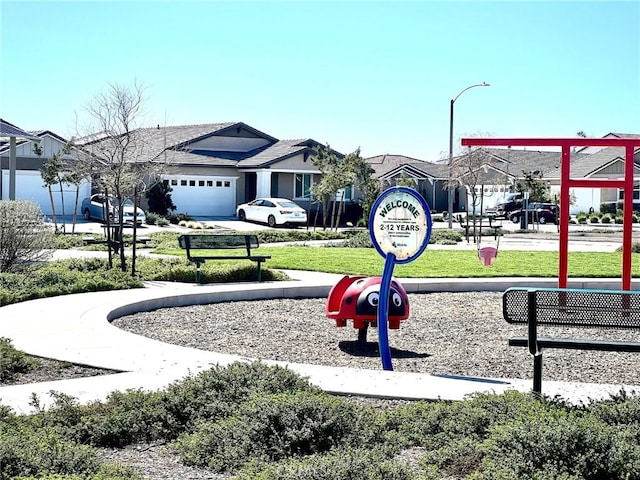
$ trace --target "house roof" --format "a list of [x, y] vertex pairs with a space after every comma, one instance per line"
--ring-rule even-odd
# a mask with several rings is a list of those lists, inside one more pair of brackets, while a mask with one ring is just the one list
[[[62, 143], [67, 143], [66, 139], [48, 130], [40, 130], [38, 131], [33, 131], [25, 132], [26, 137], [17, 137], [16, 146], [19, 146], [31, 141], [38, 139], [40, 139], [45, 136], [50, 136], [56, 139]], [[8, 141], [0, 140], [0, 154], [9, 151], [10, 145]], [[8, 136], [12, 136], [14, 135], [6, 135]]]
[[[230, 126], [235, 125], [235, 123], [216, 123], [214, 124], [205, 124], [163, 127], [145, 128], [136, 129], [132, 133], [138, 136], [145, 146], [146, 154], [149, 159], [154, 159], [167, 149], [171, 149], [184, 146], [189, 143], [205, 138]], [[105, 140], [109, 135], [104, 132], [97, 133], [76, 139], [76, 144], [85, 148], [98, 144]]]
[[3, 119], [0, 119], [0, 137], [10, 137], [31, 138], [34, 136], [23, 130], [7, 121]]
[[[320, 143], [312, 139], [279, 140], [241, 122], [227, 122], [222, 123], [146, 128], [134, 130], [144, 144], [144, 157], [156, 161], [170, 161], [178, 165], [193, 165], [247, 168], [266, 167], [273, 163], [304, 152], [314, 153]], [[266, 140], [267, 144], [249, 151], [204, 150], [192, 149], [189, 146], [214, 135], [224, 136], [228, 134], [236, 135], [242, 131], [247, 132], [255, 137]], [[76, 143], [85, 148], [92, 145], [99, 145], [107, 136], [99, 133], [78, 139]]]
[[306, 152], [314, 155], [317, 149], [321, 144], [311, 139], [290, 139], [288, 140], [281, 140], [274, 144], [260, 150], [250, 157], [242, 160], [237, 165], [242, 168], [249, 167], [267, 166], [277, 161], [280, 161], [295, 155]]
[[[570, 175], [573, 178], [586, 178], [591, 176], [611, 164], [617, 161], [624, 161], [625, 157], [625, 149], [617, 147], [607, 147], [594, 153], [588, 154], [577, 154], [573, 153], [571, 156]], [[555, 169], [549, 172], [548, 178], [560, 178], [560, 166], [558, 165]], [[635, 149], [637, 153], [640, 149]]]
[[416, 174], [420, 173], [425, 177], [442, 178], [446, 178], [448, 174], [448, 165], [438, 164], [401, 155], [393, 155], [387, 154], [366, 158], [365, 161], [373, 168], [375, 177], [383, 177], [393, 176], [393, 172], [398, 172], [406, 165], [411, 166]]

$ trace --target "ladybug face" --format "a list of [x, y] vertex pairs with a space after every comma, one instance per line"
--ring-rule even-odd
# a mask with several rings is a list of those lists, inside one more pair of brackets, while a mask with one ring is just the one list
[[[379, 294], [381, 277], [367, 277], [359, 276], [353, 277], [345, 276], [334, 286], [329, 295], [325, 309], [327, 317], [335, 319], [337, 326], [345, 326], [347, 318], [353, 320], [355, 328], [362, 328], [363, 322], [370, 322], [372, 326], [376, 325], [379, 301]], [[408, 319], [410, 312], [408, 296], [402, 285], [392, 278], [388, 303], [388, 312], [389, 328], [399, 328], [399, 322]]]
[[[363, 290], [358, 296], [356, 302], [356, 316], [361, 317], [371, 317], [376, 318], [379, 301], [379, 294], [380, 284], [371, 285]], [[395, 288], [391, 287], [390, 289], [388, 306], [389, 310], [389, 317], [406, 317], [408, 304], [406, 304], [401, 295]]]

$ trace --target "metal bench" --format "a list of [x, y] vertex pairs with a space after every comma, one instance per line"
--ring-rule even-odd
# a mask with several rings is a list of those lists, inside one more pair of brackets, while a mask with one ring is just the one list
[[[261, 255], [254, 255], [251, 249], [256, 249], [260, 246], [256, 235], [246, 234], [217, 234], [213, 235], [201, 234], [185, 234], [178, 237], [180, 247], [186, 250], [187, 258], [192, 262], [196, 263], [196, 283], [201, 284], [201, 265], [207, 260], [249, 260], [257, 263], [257, 280], [261, 283], [261, 264], [265, 261], [271, 258], [271, 256]], [[194, 254], [194, 251], [210, 250], [229, 250], [232, 249], [244, 249], [244, 254], [227, 254], [214, 253]]]
[[640, 329], [640, 292], [635, 291], [574, 289], [558, 288], [533, 288], [520, 287], [507, 289], [503, 295], [503, 317], [510, 324], [528, 324], [528, 336], [511, 337], [508, 341], [509, 346], [527, 347], [534, 358], [533, 392], [541, 393], [542, 379], [542, 352], [544, 348], [621, 352], [640, 352], [640, 342], [608, 340], [547, 337], [538, 336], [538, 326], [574, 327], [612, 329]]

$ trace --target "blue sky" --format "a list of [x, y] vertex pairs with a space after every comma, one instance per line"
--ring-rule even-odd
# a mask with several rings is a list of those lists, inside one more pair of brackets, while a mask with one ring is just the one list
[[454, 138], [477, 134], [505, 137], [565, 137], [582, 130], [596, 138], [609, 132], [640, 133], [640, 1], [523, 2], [401, 1], [236, 1], [18, 2], [3, 0], [0, 4], [0, 116], [26, 130], [49, 129], [67, 138], [76, 134], [76, 115], [84, 125], [85, 106], [111, 82], [130, 84], [136, 80], [146, 85], [145, 126], [241, 121], [279, 139], [312, 138], [347, 154], [360, 146], [363, 157], [389, 153], [436, 161], [448, 153], [450, 100], [468, 86], [487, 81], [491, 87], [469, 89], [455, 101]]

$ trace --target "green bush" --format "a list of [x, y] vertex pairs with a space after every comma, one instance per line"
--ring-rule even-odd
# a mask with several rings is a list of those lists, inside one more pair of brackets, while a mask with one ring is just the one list
[[640, 445], [629, 441], [629, 432], [608, 426], [591, 415], [583, 415], [581, 411], [567, 413], [560, 410], [554, 410], [533, 418], [526, 418], [493, 427], [489, 436], [482, 446], [484, 457], [482, 461], [482, 473], [478, 479], [491, 478], [545, 479], [570, 478], [592, 480], [608, 478], [622, 478], [633, 480], [640, 478]]
[[615, 216], [616, 214], [616, 203], [614, 202], [604, 202], [600, 204], [600, 213], [605, 214], [610, 214], [611, 216]]
[[154, 213], [150, 212], [146, 212], [146, 223], [149, 225], [155, 225], [157, 224], [159, 219], [162, 218], [159, 214]]
[[201, 424], [194, 433], [181, 437], [175, 445], [182, 459], [188, 464], [206, 466], [218, 472], [230, 471], [242, 466], [252, 460], [271, 462], [287, 458], [326, 452], [341, 444], [348, 438], [355, 439], [358, 423], [356, 406], [327, 395], [305, 392], [259, 396], [241, 405], [233, 416], [218, 421]]
[[193, 221], [193, 217], [191, 216], [187, 213], [172, 213], [166, 216], [166, 217], [172, 225], [173, 224], [178, 224], [181, 222]]
[[99, 467], [97, 472], [93, 473], [77, 474], [51, 474], [51, 473], [36, 477], [31, 476], [27, 477], [17, 477], [13, 480], [144, 480], [144, 477], [135, 470], [129, 467], [121, 465], [114, 465], [104, 464]]
[[444, 229], [433, 229], [432, 232], [429, 243], [432, 244], [455, 244], [461, 242], [463, 239], [463, 234], [459, 231]]
[[607, 213], [602, 216], [601, 221], [602, 224], [609, 224], [613, 221], [612, 220], [611, 214]]
[[29, 358], [22, 352], [14, 348], [10, 339], [4, 337], [0, 337], [0, 383], [6, 383], [15, 379], [19, 374], [28, 372], [38, 367], [40, 363], [34, 359]]
[[600, 218], [598, 214], [592, 214], [589, 218], [589, 222], [593, 224], [598, 223], [600, 222]]
[[36, 431], [25, 425], [9, 426], [4, 424], [0, 430], [0, 479], [5, 480], [12, 479], [19, 476], [34, 476], [38, 477], [47, 474], [77, 474], [94, 473], [99, 470], [99, 462], [96, 455], [89, 447], [75, 444], [63, 438], [53, 430], [47, 429], [40, 429]]
[[237, 476], [237, 480], [342, 480], [346, 479], [355, 480], [410, 480], [417, 479], [417, 475], [406, 465], [397, 460], [388, 457], [382, 452], [362, 449], [340, 448], [331, 451], [324, 455], [312, 455], [302, 459], [292, 459], [269, 465], [259, 464], [251, 465], [240, 471]]
[[230, 416], [236, 409], [238, 404], [256, 396], [298, 391], [309, 392], [318, 392], [318, 390], [292, 371], [279, 367], [269, 367], [259, 362], [246, 363], [238, 362], [223, 368], [215, 367], [196, 376], [186, 378], [169, 386], [165, 391], [162, 401], [172, 428], [167, 437], [175, 438], [181, 433], [189, 430], [203, 420], [213, 421]]

